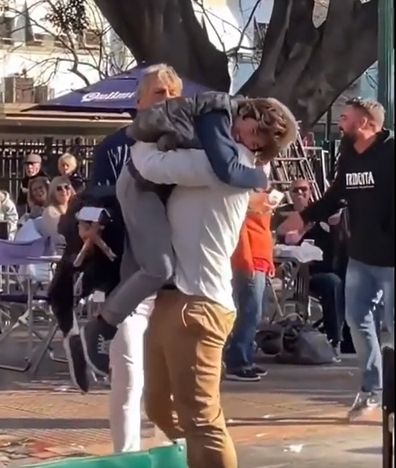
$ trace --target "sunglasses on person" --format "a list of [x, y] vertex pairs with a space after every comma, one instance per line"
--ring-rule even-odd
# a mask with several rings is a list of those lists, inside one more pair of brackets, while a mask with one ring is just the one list
[[56, 189], [58, 192], [65, 191], [70, 191], [71, 187], [69, 184], [61, 184], [56, 187]]
[[297, 194], [301, 192], [302, 193], [307, 193], [309, 189], [307, 188], [309, 187], [295, 187], [294, 189], [293, 187], [292, 193]]

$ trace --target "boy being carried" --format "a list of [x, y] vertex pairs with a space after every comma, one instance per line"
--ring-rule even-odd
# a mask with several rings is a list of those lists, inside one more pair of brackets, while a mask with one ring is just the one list
[[[223, 182], [235, 187], [250, 189], [267, 189], [268, 182], [262, 167], [248, 167], [238, 162], [238, 143], [257, 155], [257, 166], [272, 160], [279, 152], [285, 149], [296, 139], [298, 128], [295, 118], [288, 108], [273, 98], [254, 99], [232, 98], [226, 93], [205, 93], [194, 98], [175, 98], [139, 112], [129, 130], [129, 135], [139, 141], [156, 143], [162, 151], [178, 148], [199, 148], [205, 151], [190, 153], [196, 157], [207, 157], [215, 175]], [[145, 299], [158, 291], [172, 278], [174, 267], [174, 257], [165, 204], [174, 183], [170, 176], [169, 184], [165, 186], [145, 181], [135, 166], [142, 162], [137, 160], [139, 151], [132, 148], [132, 156], [123, 171], [117, 184], [117, 197], [121, 207], [128, 236], [135, 243], [132, 247], [138, 264], [136, 271], [110, 295], [104, 306], [100, 316], [87, 324], [82, 331], [84, 353], [88, 363], [96, 372], [103, 375], [108, 373], [108, 356], [101, 351], [103, 342], [112, 339], [119, 324]], [[137, 143], [136, 148], [144, 143]]]

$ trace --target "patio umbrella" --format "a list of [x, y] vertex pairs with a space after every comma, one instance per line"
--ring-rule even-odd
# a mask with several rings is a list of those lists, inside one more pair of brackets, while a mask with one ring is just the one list
[[[140, 80], [143, 75], [145, 68], [144, 66], [138, 66], [124, 73], [110, 77], [86, 87], [72, 92], [38, 105], [27, 110], [50, 110], [76, 112], [107, 112], [126, 113], [134, 114], [137, 105], [136, 96], [136, 92]], [[208, 91], [208, 88], [183, 78], [183, 96], [192, 96], [197, 93]]]

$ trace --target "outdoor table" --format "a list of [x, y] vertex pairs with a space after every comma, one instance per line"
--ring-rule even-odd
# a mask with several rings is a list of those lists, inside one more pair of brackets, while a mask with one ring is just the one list
[[276, 245], [274, 249], [274, 263], [281, 272], [282, 285], [281, 294], [279, 300], [280, 312], [284, 317], [286, 304], [291, 302], [295, 304], [299, 314], [306, 320], [309, 314], [309, 287], [310, 275], [309, 268], [311, 263], [315, 261], [322, 261], [323, 257], [323, 252], [318, 247], [304, 241], [301, 245], [295, 246], [280, 244]]

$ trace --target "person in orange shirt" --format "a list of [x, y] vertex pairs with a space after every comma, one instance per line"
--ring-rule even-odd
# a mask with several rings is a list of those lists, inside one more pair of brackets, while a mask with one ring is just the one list
[[268, 193], [252, 193], [246, 218], [241, 230], [239, 242], [232, 258], [232, 263], [234, 274], [233, 282], [234, 286], [234, 295], [237, 308], [237, 317], [229, 344], [225, 356], [228, 380], [245, 381], [255, 382], [260, 380], [262, 376], [266, 375], [267, 371], [254, 365], [254, 343], [257, 326], [262, 317], [263, 309], [263, 300], [267, 276], [274, 276], [273, 251], [273, 240], [270, 226], [273, 209], [269, 202]]

